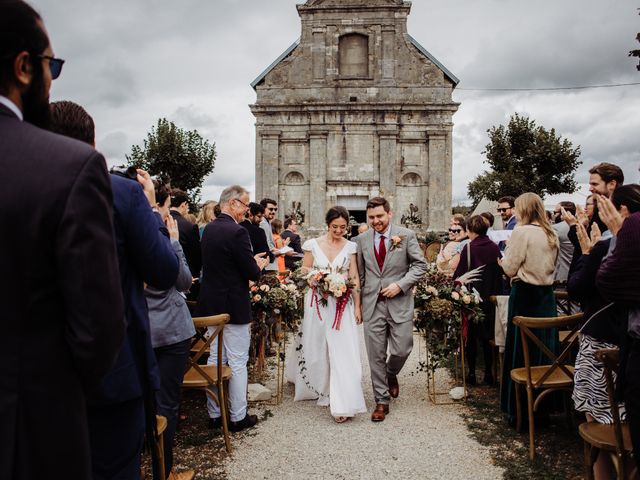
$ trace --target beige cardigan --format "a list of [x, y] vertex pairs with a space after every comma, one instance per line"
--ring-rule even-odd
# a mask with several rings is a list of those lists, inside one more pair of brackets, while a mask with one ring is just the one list
[[512, 281], [517, 279], [533, 285], [545, 286], [554, 284], [554, 275], [559, 248], [557, 242], [554, 248], [550, 246], [546, 234], [541, 227], [534, 225], [517, 225], [507, 243], [502, 262], [502, 267], [506, 275], [512, 277]]

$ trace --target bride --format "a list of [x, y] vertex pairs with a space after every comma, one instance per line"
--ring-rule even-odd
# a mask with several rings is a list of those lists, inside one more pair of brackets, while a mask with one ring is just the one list
[[330, 209], [326, 215], [327, 233], [319, 238], [308, 240], [301, 246], [304, 252], [303, 271], [308, 272], [313, 269], [329, 270], [333, 273], [341, 273], [348, 277], [354, 286], [351, 296], [340, 316], [341, 307], [336, 317], [336, 297], [330, 296], [325, 307], [318, 299], [318, 294], [311, 289], [305, 295], [305, 310], [300, 333], [297, 337], [288, 367], [287, 377], [295, 383], [295, 401], [318, 399], [318, 405], [330, 407], [331, 414], [337, 423], [343, 423], [356, 414], [366, 411], [361, 382], [362, 373], [357, 326], [362, 323], [359, 282], [356, 258], [356, 244], [343, 237], [349, 227], [349, 212], [343, 207], [337, 206]]

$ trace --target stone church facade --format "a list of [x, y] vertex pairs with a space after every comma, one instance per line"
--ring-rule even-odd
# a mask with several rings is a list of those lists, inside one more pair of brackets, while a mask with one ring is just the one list
[[279, 202], [281, 217], [298, 201], [305, 214], [305, 228], [312, 230], [323, 229], [325, 212], [331, 205], [344, 205], [359, 221], [363, 220], [367, 198], [381, 194], [391, 201], [396, 224], [411, 203], [416, 207], [424, 228], [439, 230], [447, 228], [451, 210], [452, 166], [452, 117], [459, 105], [452, 100], [452, 92], [459, 80], [407, 33], [407, 19], [412, 3], [400, 0], [309, 0], [297, 7], [302, 23], [301, 37], [252, 83], [257, 95], [256, 103], [250, 106], [256, 120], [256, 198], [270, 197]]

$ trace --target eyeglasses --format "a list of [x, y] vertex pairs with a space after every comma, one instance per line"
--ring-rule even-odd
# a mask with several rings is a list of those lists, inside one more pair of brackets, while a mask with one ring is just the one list
[[235, 200], [244, 206], [244, 208], [248, 210], [249, 208], [249, 206], [240, 200], [236, 198], [237, 199], [233, 199]]
[[65, 60], [45, 55], [37, 55], [38, 58], [43, 59], [47, 59], [49, 64], [50, 74], [51, 72], [52, 79], [56, 79], [60, 76], [63, 65], [65, 62]]
[[451, 229], [451, 227], [448, 231], [452, 233], [459, 233], [463, 230], [461, 229]]
[[508, 208], [497, 208], [497, 212], [501, 213], [511, 209], [511, 207], [506, 207]]

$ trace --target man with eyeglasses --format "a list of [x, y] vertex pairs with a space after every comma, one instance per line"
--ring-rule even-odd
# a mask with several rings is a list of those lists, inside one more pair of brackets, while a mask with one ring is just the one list
[[0, 4], [0, 161], [2, 184], [0, 191], [0, 245], [0, 300], [3, 308], [0, 323], [0, 478], [92, 478], [85, 393], [96, 386], [111, 367], [120, 349], [125, 331], [124, 313], [112, 217], [112, 192], [104, 158], [89, 145], [37, 128], [47, 126], [49, 117], [49, 92], [52, 80], [60, 75], [63, 61], [55, 58], [41, 17], [25, 1], [3, 0]]
[[[251, 313], [249, 281], [257, 281], [260, 277], [261, 271], [268, 263], [264, 253], [254, 254], [247, 230], [240, 225], [249, 209], [249, 192], [241, 186], [235, 185], [224, 189], [219, 200], [221, 212], [214, 222], [210, 222], [204, 229], [202, 240], [203, 278], [196, 312], [196, 316], [207, 316], [227, 313], [231, 317], [229, 323], [225, 326], [223, 340], [223, 361], [227, 363], [232, 371], [228, 392], [230, 425], [229, 429], [234, 432], [253, 427], [257, 422], [257, 416], [247, 413], [247, 363], [249, 358]], [[221, 413], [218, 405], [208, 398], [209, 428], [218, 428], [222, 426]], [[213, 365], [217, 364], [217, 339], [211, 346], [208, 364]]]
[[[504, 230], [513, 230], [517, 223], [514, 210], [515, 200], [514, 196], [502, 196], [498, 201], [498, 206], [497, 210], [501, 217], [503, 221], [504, 225]], [[498, 243], [500, 251], [504, 251], [506, 247], [506, 241], [502, 241]]]
[[278, 269], [276, 257], [280, 255], [276, 250], [276, 248], [270, 223], [275, 217], [278, 210], [277, 202], [275, 200], [268, 198], [263, 198], [260, 202], [264, 209], [264, 216], [260, 226], [265, 232], [267, 239], [267, 241], [270, 251], [274, 253], [274, 260], [264, 269], [268, 271], [277, 271]]

